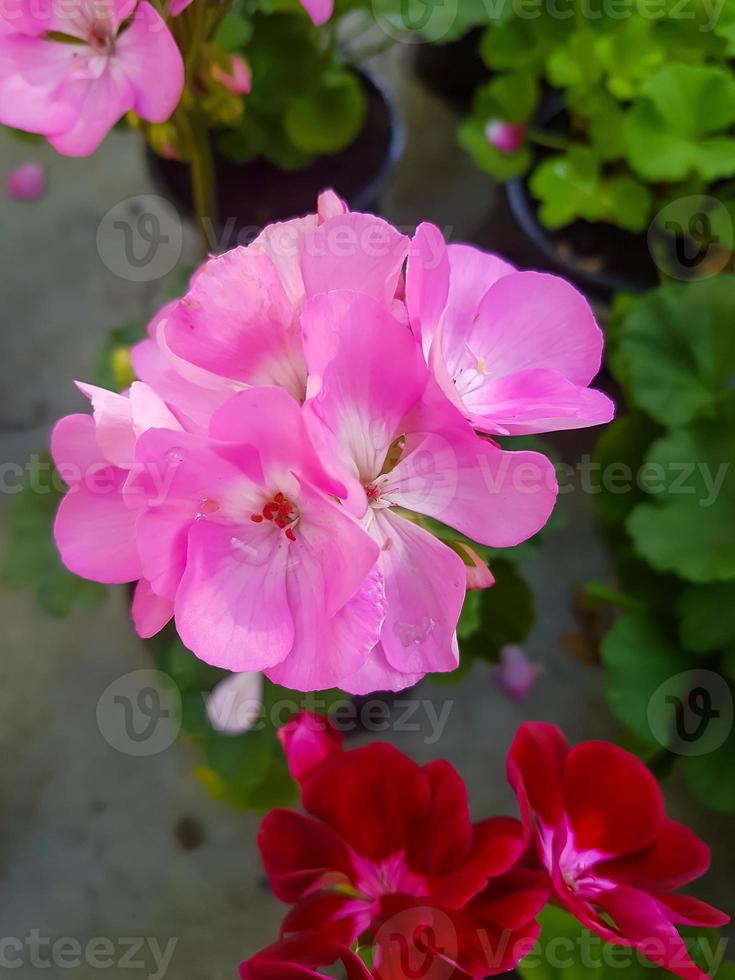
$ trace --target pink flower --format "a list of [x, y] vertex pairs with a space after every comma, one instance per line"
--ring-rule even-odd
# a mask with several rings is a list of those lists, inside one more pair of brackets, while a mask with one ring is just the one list
[[486, 126], [485, 133], [488, 143], [504, 155], [512, 154], [522, 146], [526, 139], [527, 127], [522, 123], [512, 124], [502, 120], [495, 119], [490, 121]]
[[475, 427], [488, 433], [517, 435], [590, 426], [610, 421], [615, 409], [608, 396], [588, 387], [600, 366], [604, 338], [584, 297], [560, 277], [534, 272], [519, 272], [501, 258], [464, 245], [445, 246], [440, 230], [431, 224], [420, 225], [412, 244], [407, 273], [406, 296], [410, 322], [432, 371], [446, 395]]
[[[134, 0], [71, 0], [70, 4], [29, 0], [7, 0], [3, 13], [5, 25], [11, 29], [0, 34], [0, 123], [44, 135], [61, 154], [85, 157], [93, 152], [113, 125], [131, 109], [150, 122], [163, 122], [174, 112], [185, 81], [181, 54], [159, 13], [145, 0], [135, 6]], [[54, 38], [63, 34], [69, 41]]]
[[377, 546], [336, 500], [345, 490], [327, 475], [306, 434], [298, 404], [282, 388], [258, 387], [235, 394], [212, 415], [208, 437], [169, 429], [152, 429], [139, 436], [135, 447], [136, 471], [125, 484], [124, 497], [131, 510], [138, 510], [136, 533], [141, 572], [155, 593], [172, 601], [177, 629], [183, 643], [204, 661], [234, 671], [261, 671], [292, 689], [317, 690], [349, 683], [350, 674], [359, 668], [377, 639], [383, 612], [365, 584], [377, 557]]
[[302, 6], [306, 11], [314, 24], [320, 26], [327, 22], [332, 15], [334, 7], [334, 0], [300, 0]]
[[528, 659], [525, 649], [517, 645], [506, 645], [501, 649], [500, 654], [501, 663], [494, 668], [493, 675], [496, 682], [512, 700], [521, 701], [525, 699], [535, 683], [540, 671], [539, 665], [532, 662]]
[[345, 213], [345, 204], [331, 191], [320, 196], [318, 214], [268, 226], [250, 246], [236, 248], [205, 263], [196, 274], [186, 295], [168, 311], [161, 341], [178, 360], [179, 372], [195, 372], [197, 382], [207, 375], [206, 383], [231, 392], [257, 385], [279, 385], [299, 400], [305, 399], [307, 375], [303, 351], [301, 314], [308, 297], [339, 288], [354, 289], [380, 299], [386, 305], [394, 300], [409, 242], [382, 219], [370, 215]]
[[26, 163], [17, 167], [8, 174], [6, 185], [6, 193], [8, 198], [19, 201], [35, 201], [44, 194], [46, 187], [46, 174], [44, 168], [38, 163]]
[[[123, 396], [81, 384], [93, 404], [94, 419], [74, 415], [57, 425], [53, 452], [58, 466], [70, 468], [69, 491], [58, 512], [55, 534], [63, 560], [77, 574], [104, 582], [138, 581], [132, 613], [139, 634], [151, 637], [173, 614], [182, 641], [201, 659], [238, 674], [264, 672], [270, 680], [302, 691], [338, 687], [353, 693], [406, 688], [431, 671], [451, 671], [458, 663], [456, 627], [467, 588], [488, 588], [494, 579], [471, 543], [453, 541], [451, 547], [432, 533], [438, 521], [481, 545], [512, 547], [540, 530], [553, 508], [557, 487], [551, 462], [535, 452], [509, 452], [474, 430], [453, 382], [426, 366], [426, 338], [440, 337], [447, 324], [469, 322], [483, 299], [482, 268], [501, 261], [472, 251], [443, 293], [427, 283], [426, 270], [412, 258], [407, 284], [402, 273], [410, 241], [378, 217], [348, 213], [343, 202], [329, 191], [320, 196], [317, 214], [268, 226], [252, 244], [211, 259], [196, 273], [184, 298], [163, 308], [130, 356], [139, 380]], [[556, 348], [565, 353], [567, 371], [573, 373], [581, 336], [562, 319], [556, 324]], [[532, 356], [530, 305], [526, 332], [519, 331], [520, 360]], [[494, 405], [502, 422], [483, 420], [483, 428], [509, 430], [515, 425]], [[437, 259], [449, 278], [451, 262], [442, 239]], [[517, 429], [525, 432], [528, 414], [548, 416], [533, 402]], [[107, 492], [100, 494], [89, 472], [102, 471]], [[434, 341], [427, 344], [430, 364], [440, 368]], [[513, 343], [505, 337], [505, 362], [513, 356]], [[541, 329], [541, 348], [550, 343]]]
[[250, 93], [252, 86], [252, 79], [249, 66], [242, 58], [234, 54], [230, 54], [230, 67], [229, 72], [216, 64], [212, 67], [212, 77], [236, 96]]
[[430, 671], [445, 672], [456, 668], [458, 659], [455, 631], [466, 591], [467, 578], [463, 558], [422, 526], [419, 514], [439, 520], [482, 544], [509, 548], [537, 532], [546, 522], [556, 499], [556, 479], [548, 459], [534, 452], [504, 452], [490, 440], [477, 436], [432, 381], [412, 334], [377, 299], [351, 292], [337, 291], [313, 298], [302, 315], [306, 359], [312, 395], [305, 408], [314, 443], [347, 489], [346, 505], [360, 520], [381, 550], [377, 568], [388, 606], [379, 644], [363, 669], [363, 690], [405, 688]]
[[686, 827], [666, 817], [658, 783], [639, 759], [615, 745], [591, 740], [570, 749], [561, 731], [554, 725], [528, 722], [519, 729], [508, 755], [508, 777], [520, 801], [524, 822], [535, 837], [539, 857], [551, 877], [556, 899], [586, 927], [609, 942], [635, 948], [654, 963], [687, 980], [705, 980], [706, 974], [690, 960], [676, 925], [710, 927], [726, 925], [729, 917], [699, 900], [673, 891], [700, 877], [710, 864], [709, 848]]

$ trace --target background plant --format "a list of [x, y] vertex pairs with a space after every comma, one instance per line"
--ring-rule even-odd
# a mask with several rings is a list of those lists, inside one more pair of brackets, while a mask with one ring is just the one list
[[[643, 755], [656, 760], [661, 773], [679, 758], [691, 789], [708, 808], [735, 810], [735, 734], [730, 723], [726, 740], [712, 751], [681, 757], [676, 751], [676, 734], [662, 747], [660, 733], [651, 728], [657, 706], [651, 700], [663, 684], [674, 678], [671, 697], [688, 698], [692, 670], [713, 671], [732, 691], [735, 684], [735, 418], [735, 339], [731, 328], [735, 311], [735, 276], [726, 275], [695, 283], [666, 285], [639, 300], [619, 296], [610, 329], [609, 367], [622, 388], [627, 408], [599, 439], [594, 459], [603, 475], [622, 463], [633, 476], [632, 490], [623, 493], [605, 478], [597, 502], [603, 536], [614, 554], [615, 589], [596, 583], [587, 590], [592, 599], [612, 604], [622, 612], [601, 645], [606, 675], [606, 692], [611, 709], [640, 742]], [[702, 474], [721, 474], [715, 490]]]
[[[554, 5], [534, 4], [532, 11], [506, 0], [487, 9], [490, 19], [479, 49], [493, 77], [476, 92], [472, 114], [460, 125], [459, 140], [480, 166], [501, 181], [528, 174], [530, 190], [539, 203], [539, 218], [550, 229], [565, 226], [577, 219], [614, 224], [633, 232], [642, 232], [663, 205], [685, 195], [712, 193], [735, 214], [735, 190], [731, 179], [735, 174], [735, 82], [731, 67], [734, 46], [731, 3], [718, 12], [699, 0], [686, 4], [686, 11], [671, 1], [652, 9], [642, 0], [629, 0], [615, 5], [566, 0]], [[495, 119], [527, 127], [528, 138], [510, 152], [494, 145], [487, 128]]]

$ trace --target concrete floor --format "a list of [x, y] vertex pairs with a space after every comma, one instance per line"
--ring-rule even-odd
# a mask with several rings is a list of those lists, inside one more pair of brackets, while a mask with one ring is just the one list
[[[106, 938], [114, 950], [108, 974], [131, 976], [123, 957], [139, 963], [132, 977], [156, 976], [155, 942], [178, 941], [167, 975], [178, 980], [234, 980], [238, 962], [275, 937], [282, 910], [265, 888], [254, 843], [259, 819], [212, 800], [192, 774], [196, 756], [180, 739], [160, 754], [137, 759], [114, 750], [101, 735], [95, 713], [98, 698], [114, 679], [150, 663], [130, 626], [124, 593], [119, 589], [104, 606], [55, 622], [41, 617], [29, 595], [0, 590], [0, 938], [70, 938], [86, 948], [91, 939]], [[100, 258], [96, 238], [102, 217], [121, 200], [154, 191], [144, 167], [141, 143], [135, 135], [114, 133], [92, 159], [77, 162], [0, 136], [1, 171], [31, 157], [48, 165], [51, 183], [46, 198], [31, 206], [0, 200], [0, 267], [2, 271], [3, 357], [0, 366], [0, 460], [21, 462], [46, 442], [50, 425], [60, 414], [83, 408], [70, 380], [91, 375], [105, 331], [129, 318], [151, 313], [159, 302], [163, 283], [132, 283], [116, 276]], [[569, 598], [575, 583], [605, 575], [606, 559], [595, 539], [590, 501], [579, 495], [567, 499], [566, 527], [550, 537], [543, 555], [525, 569], [536, 591], [539, 614], [528, 648], [545, 670], [529, 700], [518, 706], [504, 699], [480, 665], [457, 686], [425, 683], [416, 697], [454, 702], [440, 744], [428, 744], [429, 725], [418, 732], [392, 732], [388, 737], [419, 760], [448, 757], [467, 779], [476, 816], [515, 809], [504, 777], [503, 758], [517, 724], [530, 717], [562, 723], [571, 739], [617, 736], [603, 698], [599, 671], [570, 659], [560, 647], [559, 634], [574, 627]], [[400, 225], [427, 218], [454, 229], [454, 239], [471, 238], [492, 215], [494, 190], [453, 144], [454, 114], [409, 81], [401, 84], [410, 122], [407, 153], [385, 195], [384, 213]], [[676, 779], [666, 788], [672, 814], [691, 823], [715, 848], [714, 868], [700, 893], [724, 907], [732, 903], [733, 859], [727, 836], [733, 822], [696, 807]], [[58, 964], [40, 975], [90, 980], [100, 972], [92, 959], [74, 968]], [[49, 949], [42, 943], [34, 966], [26, 943], [15, 980], [35, 978]], [[193, 256], [193, 233], [185, 228], [181, 261]], [[147, 940], [139, 953], [124, 942], [129, 936]], [[109, 255], [109, 219], [102, 232], [102, 253]], [[101, 964], [109, 959], [104, 943], [96, 951]], [[63, 963], [75, 959], [72, 944]]]

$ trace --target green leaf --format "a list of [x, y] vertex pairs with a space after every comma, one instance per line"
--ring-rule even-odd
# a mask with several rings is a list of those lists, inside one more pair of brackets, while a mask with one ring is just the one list
[[31, 459], [27, 465], [25, 482], [15, 495], [10, 508], [9, 541], [3, 564], [2, 579], [9, 588], [32, 588], [42, 612], [55, 617], [65, 617], [76, 607], [98, 604], [106, 597], [107, 591], [105, 586], [79, 578], [62, 565], [53, 539], [53, 522], [65, 488], [47, 452]]
[[590, 148], [574, 147], [566, 153], [545, 158], [537, 167], [530, 181], [531, 192], [542, 202], [539, 211], [542, 222], [549, 228], [561, 227], [581, 217], [596, 221], [600, 216], [599, 187], [601, 174], [599, 158]]
[[681, 641], [686, 648], [697, 653], [704, 653], [719, 649], [731, 643], [735, 643], [735, 580], [711, 585], [689, 586], [680, 597], [677, 606], [677, 612], [680, 618], [679, 631]]
[[714, 416], [724, 388], [730, 386], [735, 366], [735, 331], [731, 328], [735, 315], [735, 277], [725, 275], [688, 284], [676, 283], [666, 284], [640, 301], [622, 324], [618, 333], [617, 356], [622, 361], [631, 400], [662, 425], [676, 425], [688, 422], [699, 416]]
[[660, 433], [660, 428], [639, 412], [631, 415], [619, 417], [606, 427], [599, 438], [593, 454], [593, 463], [599, 470], [602, 491], [596, 498], [597, 511], [603, 521], [615, 525], [622, 523], [636, 503], [644, 500], [646, 496], [637, 479], [647, 451], [653, 441]]
[[537, 167], [530, 181], [531, 192], [541, 201], [539, 212], [542, 222], [549, 228], [561, 227], [579, 218], [592, 222], [607, 221], [633, 231], [642, 231], [646, 226], [651, 206], [651, 196], [649, 190], [627, 175], [607, 177], [602, 172], [600, 157], [592, 147], [575, 146], [565, 153], [546, 158]]
[[650, 181], [678, 181], [695, 172], [708, 181], [735, 174], [735, 139], [720, 136], [712, 139], [711, 134], [726, 131], [735, 121], [735, 80], [726, 68], [678, 64], [665, 66], [651, 76], [642, 87], [641, 96], [626, 114], [624, 129], [627, 150], [631, 166], [643, 178]]
[[688, 757], [685, 762], [685, 771], [687, 783], [690, 789], [707, 808], [712, 810], [730, 812], [735, 810], [735, 729], [731, 729], [728, 739], [715, 751], [700, 755]]
[[732, 462], [735, 457], [735, 426], [702, 422], [677, 430], [653, 444], [647, 456], [650, 489], [657, 488], [657, 502], [638, 504], [627, 519], [626, 526], [638, 554], [659, 571], [672, 572], [693, 582], [723, 581], [735, 577], [735, 473]]
[[214, 36], [214, 45], [228, 52], [238, 52], [248, 43], [252, 36], [253, 32], [252, 22], [233, 9], [229, 9], [223, 18]]
[[339, 152], [353, 142], [362, 128], [367, 105], [365, 94], [357, 77], [349, 72], [335, 72], [324, 79], [321, 87], [316, 91], [292, 96], [289, 107], [284, 118], [285, 131], [297, 149], [308, 154], [327, 154]]
[[613, 714], [640, 738], [647, 742], [655, 742], [656, 738], [650, 727], [648, 715], [651, 697], [660, 685], [686, 668], [687, 660], [655, 618], [646, 613], [626, 613], [617, 620], [602, 642], [601, 655], [606, 669], [605, 688], [607, 699]]

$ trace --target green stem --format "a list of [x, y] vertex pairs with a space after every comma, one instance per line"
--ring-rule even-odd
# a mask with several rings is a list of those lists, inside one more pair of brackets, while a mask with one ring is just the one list
[[546, 148], [563, 151], [568, 150], [572, 144], [569, 140], [562, 136], [535, 129], [529, 129], [527, 136], [529, 141]]
[[206, 117], [196, 108], [180, 110], [179, 125], [185, 152], [190, 168], [192, 192], [196, 223], [205, 256], [210, 249], [210, 235], [217, 222], [215, 188], [214, 157]]

